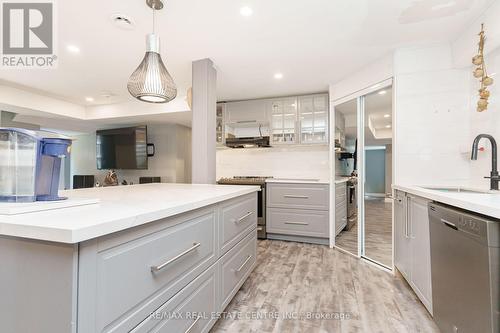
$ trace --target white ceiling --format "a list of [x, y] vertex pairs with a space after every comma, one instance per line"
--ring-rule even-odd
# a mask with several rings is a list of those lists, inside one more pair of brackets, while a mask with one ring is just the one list
[[[418, 42], [453, 40], [467, 24], [471, 23], [493, 0], [360, 0], [354, 1], [336, 0], [288, 1], [250, 0], [167, 0], [164, 9], [157, 14], [157, 29], [162, 41], [162, 56], [179, 88], [179, 95], [184, 95], [191, 82], [191, 61], [203, 58], [211, 58], [218, 68], [218, 100], [232, 100], [322, 91], [326, 91], [329, 83], [335, 82], [402, 45]], [[84, 101], [85, 96], [95, 97], [95, 104], [122, 102], [131, 98], [125, 88], [129, 76], [143, 58], [145, 34], [151, 31], [151, 12], [143, 0], [65, 0], [57, 2], [59, 22], [58, 37], [59, 68], [55, 70], [5, 70], [0, 72], [0, 79], [37, 89], [80, 104], [92, 104]], [[135, 22], [134, 30], [121, 30], [111, 23], [110, 16], [115, 13], [129, 15]], [[253, 8], [253, 15], [247, 18], [240, 15], [240, 8], [245, 5]], [[68, 44], [77, 45], [81, 50], [80, 54], [71, 54], [66, 49]], [[283, 73], [283, 78], [277, 81], [273, 76], [278, 72]], [[102, 92], [111, 92], [113, 97], [101, 97]]]

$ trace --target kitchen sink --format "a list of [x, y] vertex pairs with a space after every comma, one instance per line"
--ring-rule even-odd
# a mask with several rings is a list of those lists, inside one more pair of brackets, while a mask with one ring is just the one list
[[492, 194], [497, 192], [495, 191], [488, 190], [474, 189], [464, 187], [423, 187], [424, 189], [442, 192], [453, 193], [465, 193], [486, 194]]

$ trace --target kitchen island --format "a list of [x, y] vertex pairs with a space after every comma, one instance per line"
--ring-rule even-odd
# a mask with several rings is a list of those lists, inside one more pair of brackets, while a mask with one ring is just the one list
[[163, 332], [208, 332], [217, 319], [217, 313], [224, 309], [252, 271], [256, 261], [257, 193], [260, 187], [177, 184], [147, 184], [141, 185], [62, 191], [60, 195], [72, 198], [90, 198], [100, 200], [97, 204], [12, 215], [0, 215], [0, 332], [148, 332], [154, 329]]

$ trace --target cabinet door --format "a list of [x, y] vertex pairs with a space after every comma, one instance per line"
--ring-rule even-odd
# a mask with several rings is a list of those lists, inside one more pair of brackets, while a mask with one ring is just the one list
[[428, 206], [429, 200], [418, 197], [408, 196], [409, 200], [409, 220], [411, 239], [412, 252], [411, 265], [411, 284], [414, 290], [431, 314], [432, 312], [432, 297], [431, 274], [430, 245]]
[[249, 123], [253, 122], [257, 124], [262, 123], [267, 123], [268, 119], [266, 105], [266, 100], [250, 100], [248, 101], [230, 102], [226, 103], [227, 122], [232, 123]]
[[411, 253], [409, 232], [407, 222], [407, 216], [406, 197], [404, 192], [396, 191], [395, 198], [395, 207], [394, 240], [395, 249], [394, 250], [395, 255], [394, 256], [395, 265], [408, 282], [411, 277], [410, 270], [410, 265]]
[[328, 95], [326, 94], [319, 95], [301, 96], [298, 101], [299, 105], [300, 141], [302, 143], [328, 143]]
[[296, 127], [297, 113], [297, 99], [293, 96], [292, 98], [274, 99], [268, 102], [269, 113], [271, 114], [271, 142], [274, 144], [293, 144], [297, 143]]

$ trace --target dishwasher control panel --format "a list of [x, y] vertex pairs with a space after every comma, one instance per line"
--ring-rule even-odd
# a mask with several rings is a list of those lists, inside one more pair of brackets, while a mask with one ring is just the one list
[[471, 217], [465, 216], [461, 216], [459, 220], [459, 229], [474, 235], [480, 236], [482, 235], [481, 228], [484, 224], [484, 222], [478, 220]]

